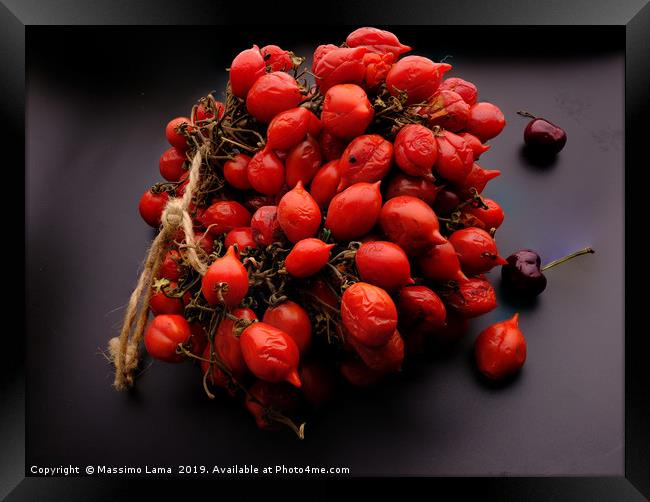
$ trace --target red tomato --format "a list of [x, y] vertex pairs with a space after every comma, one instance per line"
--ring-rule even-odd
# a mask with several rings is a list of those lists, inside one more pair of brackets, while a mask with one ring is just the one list
[[325, 161], [329, 161], [338, 160], [341, 156], [347, 145], [346, 141], [338, 138], [330, 133], [326, 130], [322, 130], [319, 139], [319, 143], [322, 155]]
[[447, 242], [430, 248], [425, 255], [421, 256], [418, 260], [418, 264], [421, 271], [424, 276], [429, 279], [440, 282], [449, 281], [464, 281], [468, 280], [461, 270], [460, 264], [457, 253], [451, 243]]
[[274, 195], [280, 192], [285, 182], [285, 167], [283, 163], [272, 150], [265, 148], [255, 154], [248, 164], [247, 171], [248, 180], [250, 184], [256, 191], [266, 195]]
[[308, 313], [301, 306], [291, 301], [287, 301], [275, 307], [269, 307], [264, 314], [263, 321], [289, 335], [297, 344], [300, 354], [304, 354], [310, 346], [312, 335], [312, 325]]
[[309, 184], [320, 167], [321, 167], [322, 159], [319, 145], [313, 136], [309, 135], [302, 141], [289, 150], [285, 163], [286, 169], [286, 184], [293, 189], [300, 180], [305, 185]]
[[468, 119], [470, 107], [459, 94], [450, 90], [439, 90], [429, 99], [427, 104], [419, 113], [427, 117], [429, 126], [433, 126], [438, 125], [450, 131], [455, 132], [460, 131], [465, 128]]
[[362, 84], [365, 73], [365, 66], [363, 63], [363, 57], [367, 50], [366, 48], [361, 47], [357, 48], [338, 48], [330, 50], [325, 53], [314, 63], [313, 70], [316, 82], [323, 93], [336, 84]]
[[364, 90], [359, 86], [352, 84], [340, 84], [330, 88], [325, 95], [321, 116], [324, 130], [338, 138], [349, 140], [363, 134], [374, 117], [374, 110]]
[[496, 295], [493, 287], [488, 281], [481, 279], [473, 278], [458, 284], [457, 286], [442, 294], [447, 307], [459, 315], [466, 318], [471, 318], [479, 316], [491, 311], [497, 306], [496, 299]]
[[155, 228], [160, 227], [162, 214], [169, 199], [169, 194], [166, 192], [162, 192], [154, 194], [151, 190], [147, 190], [143, 195], [139, 203], [139, 211], [141, 216], [146, 223]]
[[333, 197], [337, 194], [337, 190], [340, 183], [339, 160], [333, 160], [322, 166], [316, 173], [310, 185], [310, 193], [321, 209], [327, 208]]
[[274, 150], [280, 150], [284, 151], [288, 150], [299, 143], [306, 135], [313, 115], [310, 111], [302, 107], [297, 107], [278, 113], [270, 123], [267, 129], [267, 147]]
[[209, 206], [203, 214], [201, 222], [208, 230], [208, 232], [215, 236], [223, 234], [228, 232], [234, 228], [249, 226], [251, 221], [251, 214], [244, 206], [236, 201], [218, 201]]
[[441, 189], [436, 196], [436, 198], [432, 206], [436, 214], [442, 216], [449, 216], [453, 212], [454, 212], [461, 202], [460, 197], [455, 192], [445, 189]]
[[332, 233], [333, 238], [342, 241], [349, 241], [364, 236], [376, 225], [381, 209], [382, 199], [379, 189], [380, 181], [373, 184], [367, 183], [356, 183], [335, 196], [329, 204], [325, 225]]
[[341, 176], [340, 191], [355, 183], [361, 182], [372, 183], [382, 180], [389, 170], [393, 159], [393, 145], [381, 136], [373, 134], [360, 136], [351, 141], [343, 153], [339, 163], [339, 172]]
[[198, 322], [193, 322], [189, 324], [190, 328], [191, 335], [189, 341], [189, 348], [192, 354], [201, 357], [208, 343], [208, 339], [205, 327], [202, 323]]
[[226, 236], [224, 244], [227, 247], [237, 244], [238, 250], [240, 251], [248, 247], [255, 248], [259, 247], [253, 237], [253, 231], [251, 227], [239, 227], [231, 230]]
[[389, 240], [402, 248], [407, 254], [415, 256], [424, 254], [433, 246], [447, 242], [439, 231], [439, 225], [437, 217], [431, 207], [418, 198], [410, 196], [398, 196], [387, 201], [382, 208], [379, 220], [382, 230]]
[[216, 112], [217, 119], [221, 118], [225, 112], [225, 107], [223, 103], [219, 101], [214, 101], [213, 108], [206, 106], [206, 104], [202, 103], [199, 104], [196, 109], [194, 119], [194, 124], [202, 121], [209, 120], [215, 118], [215, 110]]
[[301, 278], [305, 278], [313, 275], [320, 271], [327, 263], [330, 257], [330, 252], [334, 244], [327, 244], [319, 239], [313, 238], [308, 238], [299, 241], [295, 244], [285, 260], [285, 267], [290, 276]]
[[295, 413], [299, 406], [299, 395], [294, 387], [285, 383], [270, 383], [262, 380], [258, 380], [249, 388], [245, 403], [246, 408], [255, 418], [256, 424], [260, 429], [269, 430], [277, 430], [285, 425], [272, 419], [266, 411], [272, 409], [286, 416]]
[[[221, 360], [231, 371], [237, 378], [241, 378], [248, 370], [242, 354], [240, 339], [235, 331], [236, 325], [236, 321], [232, 320], [229, 316], [225, 316], [220, 322], [215, 334], [214, 343], [216, 353]], [[257, 317], [251, 309], [245, 308], [240, 308], [232, 311], [231, 315], [237, 318], [249, 321], [257, 320]]]
[[378, 382], [383, 375], [381, 372], [375, 371], [370, 369], [361, 361], [354, 359], [349, 359], [342, 362], [340, 369], [342, 375], [348, 383], [356, 387], [368, 387]]
[[450, 235], [449, 240], [458, 254], [460, 263], [463, 270], [466, 274], [473, 275], [477, 275], [487, 272], [497, 265], [502, 265], [507, 264], [507, 261], [499, 255], [494, 239], [486, 232], [480, 228], [472, 227], [468, 227], [454, 232]]
[[478, 160], [481, 154], [485, 152], [491, 148], [491, 145], [486, 145], [482, 143], [477, 137], [467, 132], [462, 132], [457, 135], [463, 138], [474, 154], [474, 160]]
[[502, 131], [506, 123], [504, 115], [499, 108], [491, 103], [485, 102], [480, 102], [471, 106], [466, 126], [466, 130], [478, 138], [483, 142], [495, 137]]
[[499, 228], [504, 219], [504, 213], [500, 205], [493, 200], [485, 197], [481, 199], [488, 207], [488, 209], [484, 209], [480, 207], [476, 207], [470, 204], [466, 208], [464, 212], [477, 218], [484, 224], [486, 229]]
[[393, 65], [386, 78], [386, 84], [389, 91], [392, 95], [397, 96], [402, 92], [406, 93], [407, 97], [406, 104], [412, 104], [425, 101], [435, 93], [441, 82], [443, 74], [451, 69], [451, 65], [444, 63], [435, 63], [429, 59], [421, 56], [408, 56], [399, 60]]
[[254, 240], [261, 246], [268, 246], [276, 242], [284, 243], [286, 238], [283, 233], [278, 220], [278, 210], [277, 206], [263, 206], [254, 213], [251, 222]]
[[196, 244], [208, 254], [212, 253], [214, 249], [214, 239], [209, 233], [205, 232], [198, 232], [194, 234]]
[[371, 347], [376, 347], [386, 344], [394, 333], [397, 327], [397, 311], [392, 299], [385, 290], [364, 282], [358, 282], [347, 288], [342, 296], [341, 305], [341, 317], [343, 325], [351, 337], [355, 338], [358, 342]]
[[339, 49], [339, 47], [335, 45], [331, 44], [326, 44], [324, 45], [320, 45], [315, 49], [312, 62], [312, 73], [314, 73], [316, 66], [320, 64], [320, 62], [328, 53], [333, 51]]
[[232, 93], [239, 98], [245, 98], [250, 89], [259, 77], [265, 74], [266, 71], [263, 57], [257, 45], [255, 45], [250, 49], [244, 50], [237, 55], [233, 61], [230, 68], [230, 82]]
[[278, 221], [284, 233], [291, 243], [295, 243], [303, 239], [314, 237], [320, 227], [322, 218], [320, 209], [316, 202], [308, 192], [304, 189], [301, 181], [298, 181], [297, 185], [283, 196], [278, 205]]
[[399, 39], [391, 32], [370, 27], [362, 27], [349, 34], [346, 40], [346, 44], [350, 47], [364, 47], [369, 51], [381, 54], [391, 54], [396, 58], [405, 53], [411, 50], [411, 47], [400, 43]]
[[270, 67], [272, 71], [290, 71], [293, 67], [293, 63], [290, 52], [285, 50], [275, 45], [267, 45], [261, 49], [261, 53], [266, 66]]
[[364, 55], [363, 62], [365, 67], [364, 88], [374, 90], [385, 81], [387, 75], [396, 57], [389, 53], [387, 54], [367, 53]]
[[178, 117], [171, 120], [167, 125], [165, 130], [165, 134], [168, 141], [172, 146], [182, 151], [186, 151], [189, 147], [184, 131], [191, 132], [190, 119], [186, 117]]
[[236, 154], [232, 160], [229, 160], [224, 163], [223, 170], [225, 180], [233, 187], [240, 190], [247, 190], [252, 188], [252, 187], [248, 179], [248, 165], [251, 159], [252, 158], [244, 154]]
[[447, 90], [455, 92], [460, 95], [465, 102], [469, 105], [472, 105], [476, 103], [478, 92], [477, 87], [472, 83], [457, 77], [452, 77], [444, 80], [440, 85], [439, 90]]
[[489, 170], [481, 168], [477, 163], [473, 163], [472, 169], [467, 177], [460, 183], [455, 186], [464, 198], [471, 198], [471, 188], [475, 188], [480, 195], [489, 181], [497, 177], [502, 173], [498, 170]]
[[336, 383], [335, 376], [330, 366], [318, 361], [310, 361], [302, 365], [300, 372], [300, 377], [302, 384], [302, 390], [307, 401], [313, 406], [317, 408], [321, 407], [331, 400], [334, 394]]
[[257, 322], [247, 327], [241, 334], [240, 339], [242, 354], [247, 366], [255, 376], [265, 381], [273, 383], [286, 381], [297, 387], [302, 386], [297, 370], [299, 359], [299, 349], [294, 340], [286, 333], [264, 322]]
[[174, 147], [171, 147], [162, 154], [159, 161], [159, 168], [161, 176], [168, 181], [173, 182], [179, 181], [183, 175], [187, 173], [186, 162], [186, 156], [184, 152]]
[[430, 332], [442, 328], [444, 325], [446, 317], [446, 309], [444, 304], [438, 295], [432, 290], [425, 286], [417, 285], [404, 287], [399, 290], [397, 307], [399, 318], [399, 325], [402, 330], [416, 330], [426, 332]]
[[176, 250], [169, 250], [166, 254], [156, 274], [156, 278], [165, 278], [171, 281], [178, 281], [183, 273], [182, 259], [180, 253]]
[[434, 181], [432, 169], [437, 159], [438, 153], [437, 145], [435, 137], [431, 130], [423, 126], [415, 124], [410, 124], [403, 127], [398, 133], [395, 139], [395, 160], [399, 168], [407, 174], [412, 176], [425, 178], [432, 182]]
[[313, 282], [309, 290], [309, 293], [321, 302], [335, 309], [339, 309], [339, 300], [338, 298], [332, 289], [327, 283], [322, 280], [318, 279]]
[[440, 176], [449, 181], [456, 183], [462, 183], [467, 177], [471, 171], [474, 158], [473, 150], [469, 146], [461, 137], [449, 131], [444, 131], [436, 137], [438, 148], [438, 158], [436, 164], [437, 171]]
[[247, 270], [237, 258], [232, 245], [223, 257], [216, 259], [208, 268], [206, 274], [202, 277], [201, 290], [204, 296], [210, 305], [216, 305], [222, 302], [228, 307], [234, 307], [239, 305], [248, 292], [249, 283]]
[[[179, 298], [168, 297], [162, 288], [158, 291], [154, 291], [150, 299], [149, 304], [150, 309], [154, 316], [165, 314], [183, 315], [184, 310], [183, 301]], [[167, 288], [170, 290], [177, 288], [177, 282], [170, 282]]]
[[148, 353], [154, 358], [167, 362], [174, 363], [182, 361], [185, 357], [181, 354], [176, 354], [177, 345], [187, 343], [191, 335], [190, 327], [185, 318], [179, 315], [158, 315], [151, 321], [146, 329], [144, 336], [144, 343]]
[[406, 195], [416, 197], [422, 200], [429, 205], [432, 205], [436, 199], [438, 194], [441, 189], [433, 183], [423, 178], [416, 178], [397, 172], [390, 180], [386, 189], [385, 199], [389, 200], [395, 197]]
[[527, 346], [526, 341], [518, 325], [518, 312], [511, 319], [491, 325], [479, 334], [475, 342], [475, 354], [477, 365], [481, 373], [489, 379], [498, 380], [511, 376], [521, 369], [525, 362], [527, 354]]
[[354, 339], [354, 337], [349, 337], [348, 340], [365, 365], [372, 370], [382, 373], [390, 373], [400, 371], [404, 358], [404, 341], [396, 329], [386, 343], [377, 347], [368, 347]]
[[314, 137], [318, 137], [322, 130], [322, 122], [319, 117], [318, 117], [313, 113], [309, 111], [309, 123], [307, 133]]
[[243, 199], [243, 203], [248, 210], [254, 213], [259, 209], [264, 206], [275, 205], [275, 197], [259, 194], [252, 193], [254, 194], [246, 194]]
[[278, 113], [298, 106], [302, 100], [302, 95], [298, 83], [293, 77], [286, 73], [277, 72], [267, 73], [258, 78], [248, 92], [246, 99], [246, 106], [248, 111], [254, 118], [263, 123], [268, 124]]
[[414, 282], [411, 276], [410, 264], [407, 256], [399, 246], [390, 242], [382, 241], [374, 241], [363, 244], [357, 251], [355, 258], [355, 263], [361, 280], [389, 291], [393, 291], [401, 287]]

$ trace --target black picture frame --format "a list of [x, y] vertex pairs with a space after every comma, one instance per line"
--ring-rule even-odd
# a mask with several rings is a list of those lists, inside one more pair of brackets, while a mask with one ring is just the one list
[[[527, 478], [432, 478], [421, 481], [458, 495], [481, 493], [484, 500], [641, 500], [650, 496], [650, 371], [646, 362], [650, 353], [647, 330], [640, 328], [639, 303], [641, 299], [633, 288], [645, 279], [634, 278], [635, 264], [642, 264], [635, 225], [643, 222], [635, 208], [643, 196], [640, 177], [644, 168], [643, 141], [646, 137], [650, 81], [650, 6], [646, 0], [610, 2], [604, 0], [546, 1], [493, 1], [488, 4], [463, 0], [428, 2], [402, 1], [398, 4], [385, 1], [353, 2], [331, 1], [317, 17], [318, 23], [355, 24], [571, 25], [611, 25], [626, 26], [626, 68], [625, 153], [626, 159], [625, 280], [626, 286], [625, 477]], [[13, 166], [24, 164], [25, 52], [25, 26], [44, 24], [79, 25], [112, 24], [180, 24], [279, 23], [289, 21], [282, 14], [298, 6], [287, 3], [281, 7], [252, 9], [237, 4], [205, 1], [181, 2], [148, 0], [138, 2], [84, 1], [5, 1], [0, 4], [0, 72], [3, 91], [0, 122], [2, 142], [14, 157]], [[0, 457], [0, 496], [8, 496], [8, 500], [125, 500], [134, 489], [145, 485], [147, 480], [92, 478], [26, 478], [24, 471], [25, 447], [24, 407], [25, 397], [24, 372], [24, 344], [21, 336], [6, 336], [4, 346], [7, 356], [1, 370], [0, 395], [2, 450]], [[331, 478], [318, 493], [322, 497], [332, 497], [340, 490]], [[24, 270], [24, 261], [14, 252], [11, 258], [16, 270]], [[12, 229], [12, 239], [18, 241], [25, 228], [15, 221], [20, 228]], [[375, 480], [374, 490], [390, 490], [383, 481]], [[191, 486], [204, 488], [207, 484], [193, 480]], [[348, 486], [355, 480], [340, 480]], [[6, 212], [8, 219], [21, 220]], [[21, 284], [19, 276], [12, 284]], [[20, 324], [13, 332], [21, 333]], [[13, 298], [24, 298], [17, 292]]]

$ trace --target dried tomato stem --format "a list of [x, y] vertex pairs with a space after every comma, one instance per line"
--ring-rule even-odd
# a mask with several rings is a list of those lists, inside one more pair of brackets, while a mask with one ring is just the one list
[[590, 247], [585, 248], [570, 254], [566, 256], [553, 261], [545, 265], [541, 268], [542, 272], [572, 259], [579, 256], [586, 254], [592, 254], [596, 252]]

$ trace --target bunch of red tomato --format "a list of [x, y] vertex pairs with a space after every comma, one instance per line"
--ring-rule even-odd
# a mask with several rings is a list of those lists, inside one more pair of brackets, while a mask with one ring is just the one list
[[[316, 82], [308, 83], [301, 58], [276, 46], [245, 49], [233, 59], [225, 103], [208, 96], [193, 108], [191, 117], [172, 119], [165, 131], [171, 146], [160, 158], [160, 171], [165, 180], [143, 194], [139, 209], [144, 221], [157, 228], [167, 199], [184, 194], [190, 160], [199, 146], [210, 148], [201, 167], [204, 181], [191, 202], [197, 250], [210, 263], [203, 277], [186, 264], [185, 255], [188, 244], [181, 232], [173, 242], [156, 276], [149, 307], [155, 317], [144, 334], [149, 355], [173, 363], [192, 357], [200, 361], [207, 393], [211, 386], [227, 388], [232, 394], [240, 393], [260, 427], [269, 428], [284, 423], [301, 432], [290, 417], [301, 416], [301, 403], [319, 407], [331, 397], [340, 378], [355, 386], [367, 386], [402, 368], [405, 357], [415, 357], [431, 345], [454, 342], [466, 332], [468, 320], [496, 308], [496, 293], [484, 274], [503, 263], [493, 236], [505, 217], [499, 204], [480, 195], [487, 183], [501, 172], [482, 168], [476, 161], [490, 146], [484, 143], [499, 134], [505, 125], [504, 116], [496, 105], [478, 101], [477, 86], [458, 77], [444, 78], [452, 66], [415, 55], [390, 32], [364, 27], [351, 33], [343, 45], [322, 45], [315, 49], [311, 71]], [[479, 366], [486, 375], [498, 379], [519, 369], [525, 357], [525, 343], [514, 319], [482, 336]], [[509, 350], [493, 349], [505, 339], [512, 341]]]

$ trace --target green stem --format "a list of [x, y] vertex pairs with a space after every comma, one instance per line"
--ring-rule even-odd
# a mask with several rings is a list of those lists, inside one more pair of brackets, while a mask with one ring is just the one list
[[596, 252], [590, 247], [585, 248], [570, 254], [566, 256], [553, 261], [545, 265], [541, 269], [542, 272], [574, 258], [581, 255], [588, 254], [592, 254]]

